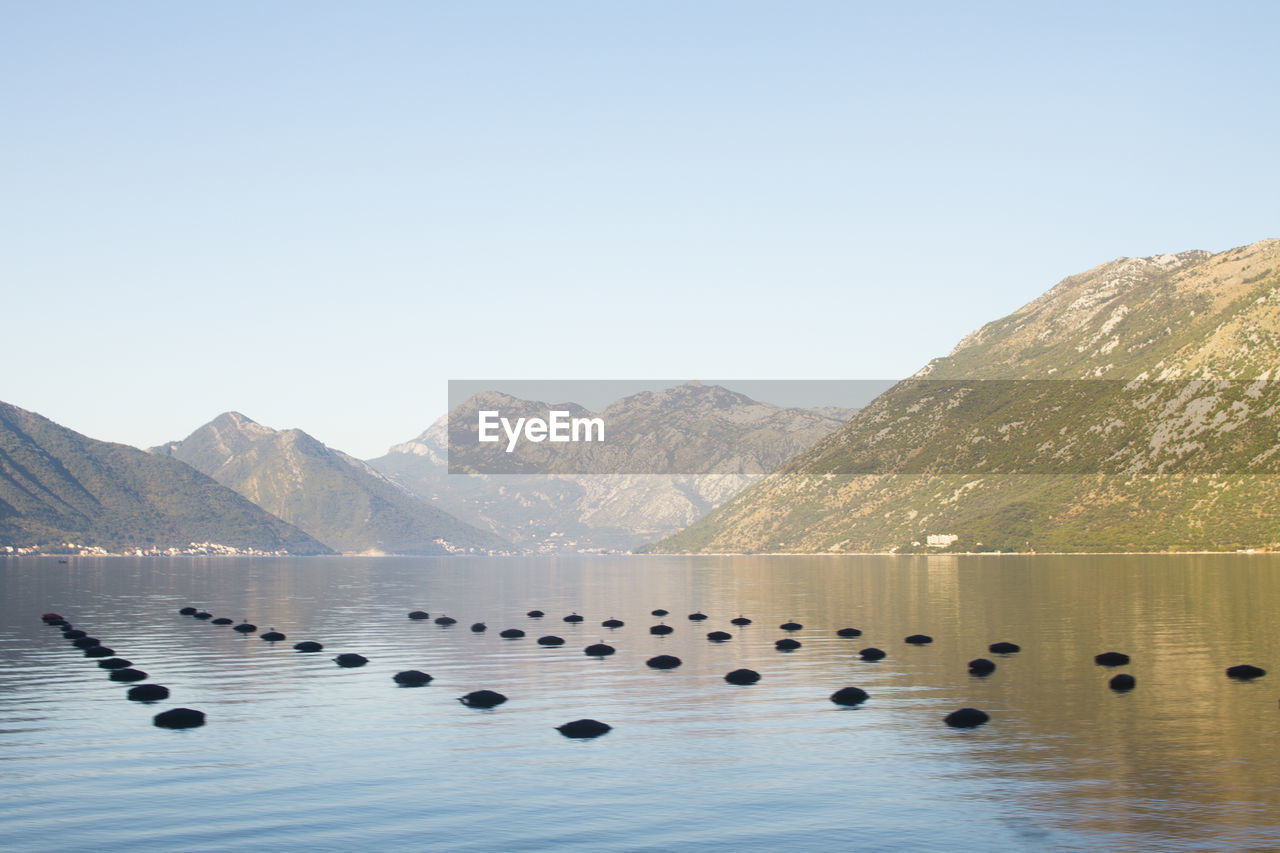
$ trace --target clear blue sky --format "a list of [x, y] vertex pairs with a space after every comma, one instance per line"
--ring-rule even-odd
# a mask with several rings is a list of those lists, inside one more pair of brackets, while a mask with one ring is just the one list
[[1119, 256], [1230, 247], [1280, 235], [1280, 62], [1275, 60], [1280, 4], [717, 2], [27, 2], [0, 2], [0, 347], [0, 398], [96, 437], [143, 446], [178, 438], [232, 408], [276, 428], [299, 427], [361, 458], [379, 455], [444, 413], [448, 378], [723, 377], [833, 379], [906, 376], [983, 323], [1019, 307], [1064, 277]]

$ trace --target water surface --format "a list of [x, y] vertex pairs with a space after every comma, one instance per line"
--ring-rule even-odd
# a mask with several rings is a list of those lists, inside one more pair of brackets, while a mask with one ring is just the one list
[[[1280, 660], [1272, 623], [1280, 603], [1280, 559], [1262, 555], [1223, 556], [394, 559], [5, 559], [0, 564], [0, 836], [9, 849], [338, 850], [356, 847], [465, 850], [876, 849], [1235, 849], [1280, 847], [1278, 673], [1247, 684], [1226, 679], [1226, 666], [1249, 662], [1273, 670]], [[154, 706], [128, 702], [121, 686], [38, 618], [50, 609], [62, 614], [171, 689], [171, 698]], [[177, 614], [185, 604], [284, 631], [289, 641], [274, 645]], [[1107, 649], [1129, 653], [1137, 690], [1116, 694], [1092, 656]], [[157, 710], [196, 707], [209, 715], [204, 728], [171, 732], [150, 725]], [[615, 730], [592, 742], [567, 740], [553, 728], [582, 716], [606, 721]], [[964, 705], [986, 709], [992, 721], [975, 730], [949, 730], [941, 718]], [[465, 708], [455, 698], [480, 688], [497, 689], [511, 700], [490, 712]], [[788, 619], [803, 623], [800, 650], [782, 654], [773, 647]], [[872, 696], [861, 708], [841, 709], [826, 697], [847, 684]], [[411, 667], [435, 676], [426, 688], [399, 688], [390, 676]], [[744, 665], [764, 675], [756, 686], [734, 687], [722, 675]], [[676, 671], [649, 670], [643, 661], [662, 652], [685, 660]], [[371, 659], [363, 669], [339, 669], [330, 658], [351, 650]], [[451, 628], [405, 618], [414, 608], [458, 619]], [[968, 675], [966, 662], [992, 656], [999, 668], [986, 679]], [[656, 607], [670, 609], [671, 636], [649, 635]], [[582, 648], [601, 639], [618, 648], [608, 659], [587, 658]], [[986, 646], [1001, 639], [1021, 644], [1017, 655], [991, 656]], [[308, 656], [290, 648], [302, 638], [322, 641], [326, 651]], [[866, 645], [889, 652], [879, 664], [857, 658]], [[566, 638], [559, 649], [535, 645], [542, 633]], [[936, 638], [920, 648], [902, 642], [915, 632]], [[520, 641], [497, 636], [507, 626], [528, 632]], [[735, 635], [719, 645], [704, 638], [713, 629]], [[854, 640], [834, 635], [846, 625], [865, 632]], [[740, 612], [755, 621], [744, 629], [728, 624]], [[612, 616], [627, 623], [613, 632], [599, 625]], [[561, 620], [575, 610], [587, 619], [576, 627]]]

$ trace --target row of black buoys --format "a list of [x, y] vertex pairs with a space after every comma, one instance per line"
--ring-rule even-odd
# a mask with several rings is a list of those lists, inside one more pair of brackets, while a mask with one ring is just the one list
[[393, 676], [393, 680], [398, 684], [405, 686], [423, 686], [433, 680], [432, 676], [418, 670], [407, 670], [398, 673]]
[[[115, 656], [115, 652], [82, 630], [76, 629], [58, 614], [48, 613], [41, 617], [48, 624], [62, 627], [64, 638], [70, 639], [76, 647], [83, 649], [85, 657], [98, 658], [98, 666], [107, 672], [109, 679], [115, 682], [133, 684], [126, 693], [128, 700], [148, 703], [157, 702], [168, 698], [170, 694], [168, 687], [157, 684], [135, 684], [148, 678], [147, 673], [133, 667], [132, 661]], [[153, 716], [153, 724], [159, 727], [178, 728], [190, 728], [204, 724], [204, 713], [191, 709], [174, 709]]]

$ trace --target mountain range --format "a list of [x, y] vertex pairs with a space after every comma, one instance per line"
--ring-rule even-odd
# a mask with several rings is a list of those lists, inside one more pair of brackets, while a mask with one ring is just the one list
[[[480, 528], [492, 531], [527, 551], [626, 550], [683, 528], [732, 495], [838, 428], [853, 410], [830, 407], [821, 409], [787, 408], [761, 402], [721, 386], [693, 382], [656, 392], [637, 393], [614, 401], [597, 413], [608, 425], [609, 441], [597, 449], [585, 444], [582, 454], [587, 469], [614, 473], [528, 475], [545, 470], [546, 445], [528, 445], [515, 454], [515, 468], [527, 474], [449, 474], [449, 424], [472, 424], [479, 409], [493, 409], [516, 416], [545, 415], [552, 405], [493, 392], [472, 396], [413, 440], [398, 445], [368, 464], [418, 495]], [[554, 404], [576, 416], [591, 414], [573, 404]]]
[[268, 552], [285, 551], [296, 554], [330, 554], [327, 546], [182, 462], [149, 454], [135, 448], [91, 439], [26, 410], [0, 402], [0, 543], [30, 544], [57, 543], [111, 548], [181, 548], [197, 543], [211, 543]]
[[1035, 301], [965, 337], [951, 352], [875, 399], [840, 429], [686, 529], [650, 548], [658, 552], [825, 552], [951, 550], [1111, 551], [1245, 549], [1280, 545], [1280, 485], [1277, 431], [1280, 392], [1280, 240], [1268, 240], [1216, 254], [1198, 251], [1144, 258], [1123, 258], [1065, 279]]
[[433, 554], [501, 550], [510, 547], [500, 536], [475, 528], [407, 492], [363, 462], [327, 446], [299, 429], [273, 430], [237, 412], [227, 412], [209, 422], [184, 439], [150, 449], [153, 454], [175, 458], [205, 474], [340, 553], [395, 554]]

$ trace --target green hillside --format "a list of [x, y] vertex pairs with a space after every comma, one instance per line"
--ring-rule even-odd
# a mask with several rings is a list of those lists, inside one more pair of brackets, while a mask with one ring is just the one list
[[1280, 417], [1280, 249], [1280, 241], [1270, 240], [1215, 255], [1199, 252], [1115, 261], [1063, 281], [1037, 300], [965, 338], [954, 351], [883, 394], [841, 429], [775, 473], [651, 550], [666, 552], [813, 552], [929, 550], [929, 535], [956, 536], [950, 550], [1225, 550], [1280, 544]]

